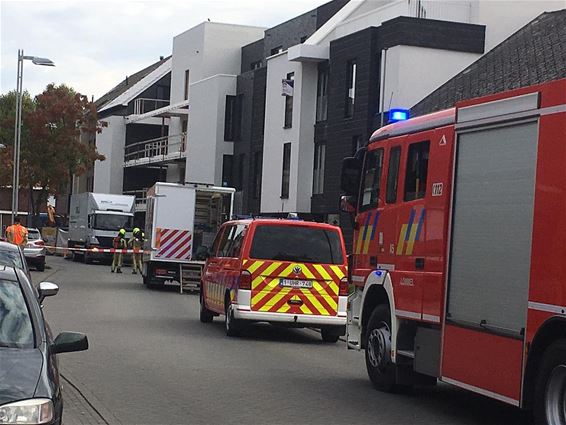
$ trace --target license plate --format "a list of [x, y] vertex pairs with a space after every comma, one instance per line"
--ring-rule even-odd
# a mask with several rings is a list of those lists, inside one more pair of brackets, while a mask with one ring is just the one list
[[283, 287], [300, 288], [312, 288], [312, 281], [304, 280], [303, 280], [302, 280], [280, 279], [279, 284], [279, 286]]

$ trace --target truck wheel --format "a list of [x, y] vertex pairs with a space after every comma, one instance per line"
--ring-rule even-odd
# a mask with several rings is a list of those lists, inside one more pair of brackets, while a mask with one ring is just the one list
[[236, 337], [240, 335], [240, 331], [241, 329], [240, 324], [234, 317], [233, 306], [230, 300], [229, 295], [226, 295], [225, 304], [225, 323], [226, 335], [230, 337]]
[[73, 261], [76, 262], [80, 261], [80, 257], [78, 253], [75, 251], [73, 251], [72, 256]]
[[397, 389], [395, 364], [391, 361], [391, 314], [388, 306], [384, 305], [380, 305], [375, 308], [370, 317], [368, 324], [366, 333], [365, 356], [367, 372], [372, 383], [376, 389], [387, 392], [393, 392]]
[[535, 385], [535, 398], [534, 405], [535, 423], [538, 425], [566, 425], [566, 339], [560, 339], [549, 346], [544, 353], [539, 368]]
[[211, 323], [213, 320], [214, 316], [212, 312], [206, 308], [203, 297], [202, 292], [201, 293], [199, 297], [200, 301], [200, 321], [203, 323]]
[[321, 335], [323, 342], [328, 343], [336, 343], [339, 339], [339, 335], [335, 332], [330, 331], [332, 330], [326, 329], [321, 329]]

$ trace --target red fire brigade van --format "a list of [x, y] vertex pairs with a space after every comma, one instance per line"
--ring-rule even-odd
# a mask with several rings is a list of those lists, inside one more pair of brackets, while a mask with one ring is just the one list
[[293, 220], [267, 219], [229, 221], [222, 226], [217, 235], [202, 277], [200, 301], [201, 305], [200, 318], [201, 322], [211, 322], [214, 316], [225, 314], [226, 332], [228, 336], [237, 336], [245, 322], [270, 322], [295, 327], [309, 327], [321, 329], [322, 339], [326, 342], [336, 342], [340, 336], [345, 334], [347, 297], [348, 293], [347, 263], [343, 238], [339, 228], [331, 225]]
[[460, 103], [456, 108], [388, 125], [375, 132], [366, 148], [344, 161], [342, 173], [342, 209], [356, 214], [350, 280], [355, 289], [348, 302], [347, 340], [349, 348], [365, 350], [367, 370], [375, 388], [390, 391], [419, 382], [435, 383], [437, 379], [516, 406], [534, 409], [538, 424], [566, 425], [566, 79]]

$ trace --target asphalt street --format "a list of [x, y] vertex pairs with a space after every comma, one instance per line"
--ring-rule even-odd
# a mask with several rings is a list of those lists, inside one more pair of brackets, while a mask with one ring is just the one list
[[268, 325], [255, 325], [246, 330], [242, 337], [236, 339], [225, 337], [222, 318], [216, 318], [212, 324], [201, 324], [198, 318], [198, 295], [180, 295], [175, 287], [168, 290], [151, 290], [142, 285], [140, 276], [131, 274], [128, 267], [123, 274], [111, 274], [109, 266], [77, 263], [57, 257], [48, 257], [49, 269], [42, 273], [32, 272], [35, 284], [45, 278], [60, 285], [59, 295], [45, 301], [45, 314], [55, 334], [61, 331], [80, 331], [88, 334], [91, 348], [85, 352], [59, 355], [62, 373], [88, 400], [107, 423], [114, 424], [360, 424], [462, 424], [479, 425], [530, 424], [529, 415], [507, 405], [442, 384], [432, 388], [419, 388], [408, 394], [396, 395], [380, 393], [372, 388], [366, 375], [363, 353], [348, 351], [344, 343], [324, 344], [315, 331], [276, 328]]

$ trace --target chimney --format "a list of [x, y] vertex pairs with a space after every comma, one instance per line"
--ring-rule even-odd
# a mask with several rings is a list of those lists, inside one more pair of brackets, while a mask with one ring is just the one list
[[128, 85], [128, 76], [126, 76], [125, 81], [125, 85]]
[[159, 56], [160, 61], [162, 61], [164, 58], [164, 56]]

